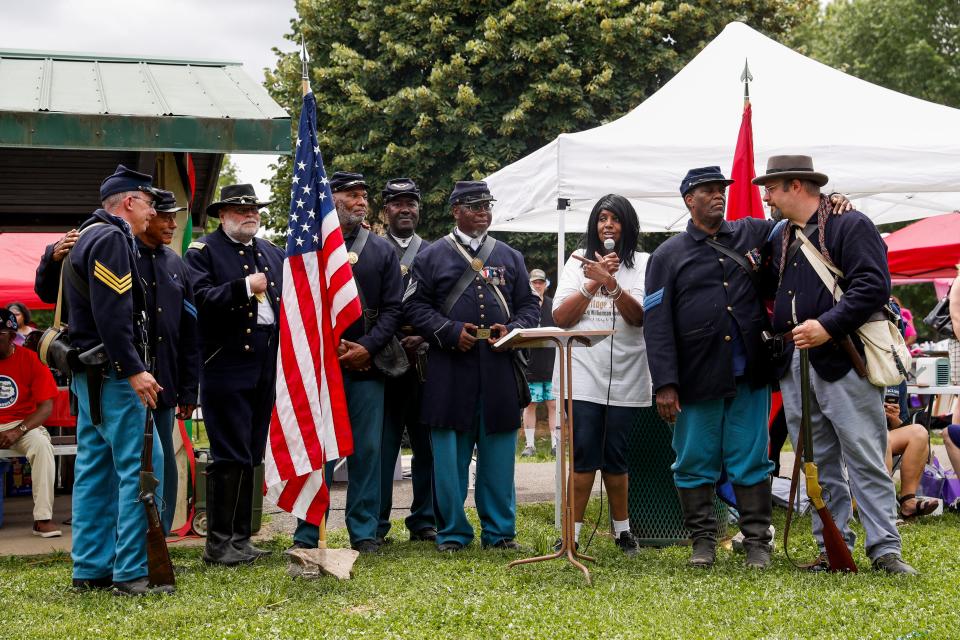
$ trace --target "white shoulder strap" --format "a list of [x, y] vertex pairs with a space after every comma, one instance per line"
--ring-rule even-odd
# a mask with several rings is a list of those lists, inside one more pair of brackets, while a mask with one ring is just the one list
[[812, 243], [802, 232], [796, 235], [800, 238], [801, 244], [801, 250], [808, 261], [820, 277], [826, 287], [832, 294], [837, 302], [841, 299], [843, 292], [837, 283], [837, 279], [843, 277], [842, 272], [831, 263], [816, 249]]

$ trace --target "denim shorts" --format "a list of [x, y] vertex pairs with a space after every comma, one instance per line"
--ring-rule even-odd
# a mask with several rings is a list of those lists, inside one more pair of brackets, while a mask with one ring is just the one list
[[627, 437], [636, 422], [638, 407], [607, 406], [587, 401], [573, 400], [573, 432], [574, 472], [583, 473], [599, 470], [613, 474], [626, 474], [628, 470], [626, 461]]
[[550, 400], [555, 400], [556, 398], [553, 392], [551, 382], [530, 382], [528, 385], [531, 396], [531, 403], [538, 403]]

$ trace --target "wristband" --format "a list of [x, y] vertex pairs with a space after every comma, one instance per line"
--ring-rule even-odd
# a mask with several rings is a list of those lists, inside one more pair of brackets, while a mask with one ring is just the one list
[[579, 293], [585, 298], [589, 300], [593, 299], [595, 295], [590, 293], [586, 288], [585, 285], [581, 285], [579, 289]]

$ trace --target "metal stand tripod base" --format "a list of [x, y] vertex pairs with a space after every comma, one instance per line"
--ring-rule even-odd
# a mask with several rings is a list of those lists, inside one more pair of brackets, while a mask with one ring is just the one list
[[573, 421], [572, 414], [572, 355], [569, 340], [578, 340], [577, 336], [550, 337], [556, 343], [559, 354], [560, 367], [559, 378], [559, 405], [565, 407], [561, 422], [561, 435], [558, 450], [558, 457], [567, 464], [560, 464], [561, 503], [562, 507], [561, 548], [553, 554], [517, 560], [509, 563], [509, 567], [556, 559], [565, 557], [571, 564], [582, 571], [588, 585], [592, 584], [589, 570], [579, 560], [595, 561], [595, 558], [579, 553], [576, 549], [573, 510], [573, 485], [572, 480], [574, 469], [572, 438]]

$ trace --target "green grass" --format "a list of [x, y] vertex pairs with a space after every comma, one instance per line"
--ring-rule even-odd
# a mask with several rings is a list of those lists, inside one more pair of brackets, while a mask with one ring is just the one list
[[[593, 586], [586, 585], [581, 574], [562, 560], [507, 569], [506, 563], [520, 554], [480, 550], [476, 543], [458, 555], [440, 555], [427, 543], [395, 542], [378, 555], [360, 557], [350, 582], [291, 580], [280, 552], [290, 541], [281, 536], [269, 544], [276, 554], [265, 562], [237, 569], [209, 568], [202, 563], [199, 549], [173, 549], [173, 559], [179, 570], [176, 596], [121, 599], [104, 594], [77, 594], [70, 589], [70, 561], [64, 554], [32, 559], [0, 559], [0, 601], [4, 602], [0, 638], [183, 638], [561, 638], [954, 638], [960, 626], [955, 592], [960, 576], [956, 561], [960, 538], [960, 516], [950, 515], [902, 528], [906, 558], [923, 573], [915, 578], [890, 577], [872, 572], [859, 544], [855, 555], [862, 572], [856, 575], [811, 575], [792, 568], [778, 547], [773, 568], [764, 573], [745, 570], [740, 556], [721, 550], [716, 567], [708, 572], [685, 567], [689, 548], [645, 549], [635, 559], [625, 560], [607, 536], [598, 536], [591, 545]], [[552, 504], [521, 506], [518, 520], [521, 543], [544, 550], [554, 539]], [[806, 519], [791, 534], [798, 558], [809, 558], [814, 551]], [[332, 534], [331, 546], [345, 545], [344, 531]], [[776, 511], [778, 538], [782, 530], [783, 511]], [[587, 520], [596, 519], [594, 502]]]

